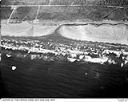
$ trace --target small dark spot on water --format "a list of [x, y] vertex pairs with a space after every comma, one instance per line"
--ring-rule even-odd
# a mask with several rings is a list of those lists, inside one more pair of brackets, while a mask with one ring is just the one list
[[97, 71], [95, 77], [97, 79], [101, 78], [100, 77], [100, 75]]
[[127, 83], [128, 82], [128, 78], [126, 78]]
[[104, 88], [104, 86], [100, 86], [100, 89], [103, 90]]

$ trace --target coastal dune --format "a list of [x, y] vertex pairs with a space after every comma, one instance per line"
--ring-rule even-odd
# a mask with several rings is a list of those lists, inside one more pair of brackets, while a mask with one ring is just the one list
[[80, 40], [93, 41], [102, 42], [117, 43], [124, 44], [128, 44], [128, 27], [125, 25], [119, 24], [121, 25], [112, 25], [106, 24], [98, 26], [89, 24], [87, 25], [72, 25], [74, 26], [70, 25], [65, 25], [60, 28], [59, 31], [60, 34], [65, 37], [76, 40]]
[[33, 28], [34, 26], [33, 35], [33, 36], [37, 37], [38, 36], [43, 36], [51, 34], [55, 32], [55, 30], [59, 27], [55, 25], [51, 26], [49, 25], [34, 25]]
[[24, 37], [30, 36], [34, 37], [38, 36], [42, 36], [51, 34], [59, 27], [55, 25], [49, 26], [51, 25], [48, 25], [34, 24], [26, 22], [22, 22], [22, 23], [15, 24], [11, 24], [3, 23], [1, 25], [1, 35], [4, 36], [16, 36], [14, 37], [26, 36]]
[[35, 24], [27, 22], [21, 22], [23, 23], [15, 24], [10, 24], [2, 23], [1, 26], [1, 35], [4, 36], [22, 36], [26, 37], [30, 36], [35, 37], [43, 36], [51, 34], [57, 33], [64, 37], [75, 40], [90, 41], [98, 42], [102, 42], [115, 43], [124, 44], [128, 45], [128, 26], [125, 24], [91, 24], [78, 24], [80, 25], [73, 24], [55, 25], [44, 25], [39, 23]]
[[31, 25], [29, 23], [25, 22], [18, 24], [8, 24], [5, 22], [3, 23], [1, 23], [1, 35], [4, 36], [28, 36], [28, 34], [27, 34], [29, 30], [30, 28], [31, 30]]

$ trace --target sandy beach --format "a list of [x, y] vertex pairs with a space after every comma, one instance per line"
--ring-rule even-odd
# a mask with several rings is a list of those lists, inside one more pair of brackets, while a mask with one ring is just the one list
[[57, 21], [57, 24], [56, 24], [52, 22], [51, 25], [47, 23], [46, 24], [40, 23], [35, 23], [37, 24], [31, 23], [26, 21], [21, 23], [16, 23], [10, 24], [12, 23], [7, 24], [4, 20], [1, 24], [1, 35], [4, 36], [23, 36], [27, 37], [28, 36], [37, 37], [52, 34], [57, 30], [58, 33], [65, 37], [76, 40], [88, 41], [101, 42], [117, 43], [122, 44], [128, 44], [128, 29], [127, 24], [124, 24], [120, 22], [113, 22], [111, 21], [110, 23], [106, 21], [103, 25], [101, 22], [87, 23], [88, 22], [82, 23], [80, 25], [80, 22], [74, 23], [73, 22], [66, 24], [60, 23], [60, 25]]

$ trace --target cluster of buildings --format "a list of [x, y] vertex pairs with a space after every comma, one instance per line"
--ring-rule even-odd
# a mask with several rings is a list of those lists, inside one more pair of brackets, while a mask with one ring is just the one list
[[24, 51], [27, 53], [23, 54], [17, 54], [17, 56], [21, 57], [19, 56], [25, 57], [29, 56], [31, 60], [38, 59], [42, 59], [48, 61], [57, 61], [55, 60], [61, 61], [66, 60], [70, 62], [88, 62], [95, 63], [106, 64], [104, 63], [111, 64], [118, 64], [122, 67], [126, 65], [128, 65], [128, 51], [127, 53], [124, 49], [119, 51], [114, 50], [106, 49], [102, 47], [90, 46], [86, 47], [81, 45], [83, 47], [81, 50], [81, 47], [77, 45], [74, 48], [74, 45], [70, 46], [65, 44], [60, 43], [46, 42], [41, 42], [37, 40], [13, 40], [15, 39], [11, 40], [5, 39], [1, 41], [1, 47], [5, 49], [8, 49], [20, 51]]

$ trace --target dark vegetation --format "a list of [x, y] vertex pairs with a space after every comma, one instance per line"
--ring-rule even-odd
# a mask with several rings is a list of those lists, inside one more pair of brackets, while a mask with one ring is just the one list
[[100, 2], [98, 2], [98, 4], [105, 5], [120, 6], [127, 6], [128, 4], [128, 0], [100, 0]]
[[[91, 5], [89, 4], [94, 5], [107, 5], [120, 6], [124, 6], [128, 5], [128, 1], [126, 0], [92, 0], [94, 1], [90, 0], [54, 0], [50, 3], [53, 5], [70, 5], [72, 2], [75, 6], [76, 4], [81, 5], [87, 5], [85, 4]], [[38, 2], [35, 0], [2, 0], [2, 5], [10, 5], [8, 4], [13, 5], [21, 4], [19, 5], [26, 4], [36, 4], [34, 5], [40, 4], [45, 5], [49, 4], [50, 0], [38, 0]]]
[[[55, 5], [68, 5], [63, 7], [52, 6], [52, 7], [47, 6], [41, 7], [38, 15], [38, 19], [43, 20], [59, 20], [57, 21], [69, 20], [69, 21], [73, 20], [73, 21], [78, 19], [83, 20], [96, 20], [94, 21], [106, 19], [113, 20], [128, 20], [128, 10], [127, 5], [128, 7], [128, 1], [126, 0], [104, 0], [91, 2], [91, 3], [87, 0], [68, 0], [70, 1], [64, 0], [62, 1], [58, 0], [54, 0], [52, 4]], [[16, 18], [18, 20], [32, 20], [35, 18], [37, 11], [37, 7], [33, 7], [29, 6], [30, 7], [25, 6], [27, 7], [19, 7], [13, 15], [12, 18]], [[10, 13], [11, 10], [9, 8], [5, 8], [3, 7], [1, 11], [2, 17], [0, 18], [5, 19], [11, 14]], [[13, 4], [18, 4], [18, 2], [22, 2], [17, 0], [12, 1], [4, 0], [2, 2], [3, 6], [7, 2], [8, 5], [11, 2], [15, 3]], [[67, 6], [69, 5], [72, 3], [72, 1], [74, 5], [80, 5], [82, 6], [75, 7]], [[48, 1], [43, 0], [38, 3], [41, 4], [40, 2], [46, 3], [45, 5], [49, 3]], [[106, 6], [120, 6], [124, 8], [108, 7]], [[34, 0], [32, 1], [35, 2]], [[86, 3], [86, 7], [85, 5]], [[24, 1], [23, 2], [24, 4]]]
[[11, 7], [0, 7], [0, 11], [1, 13], [0, 18], [3, 19], [8, 19], [11, 13], [12, 12]]

